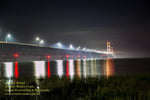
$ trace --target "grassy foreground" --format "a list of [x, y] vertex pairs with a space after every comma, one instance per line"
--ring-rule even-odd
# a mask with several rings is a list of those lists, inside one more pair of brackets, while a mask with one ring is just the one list
[[[0, 87], [0, 99], [3, 100], [10, 100], [12, 97], [12, 100], [150, 100], [150, 75], [121, 75], [119, 76], [115, 76], [105, 77], [103, 76], [99, 78], [91, 78], [91, 77], [84, 79], [86, 78], [80, 78], [76, 77], [72, 80], [66, 77], [62, 77], [61, 79], [57, 76], [52, 76], [49, 78], [39, 79], [39, 80], [40, 86], [39, 84], [40, 89], [49, 89], [49, 92], [41, 92], [39, 96], [5, 96], [4, 93], [4, 87], [2, 84]], [[31, 80], [23, 80], [27, 82], [28, 82], [28, 84], [36, 86], [37, 85], [34, 80], [30, 79]], [[20, 78], [16, 81], [24, 81], [22, 80], [24, 79]]]

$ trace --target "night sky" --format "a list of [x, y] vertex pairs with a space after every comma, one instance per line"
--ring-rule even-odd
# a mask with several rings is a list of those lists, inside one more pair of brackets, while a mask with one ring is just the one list
[[74, 46], [78, 46], [102, 50], [106, 50], [106, 42], [110, 41], [113, 47], [115, 52], [117, 52], [117, 57], [150, 57], [150, 5], [148, 1], [140, 0], [139, 1], [135, 0], [109, 0], [111, 1], [103, 0], [67, 0], [69, 1], [63, 0], [23, 0], [17, 0], [19, 1], [13, 0], [1, 0], [0, 5], [0, 41], [4, 40], [6, 34], [10, 32], [15, 40], [19, 42], [26, 43], [34, 43], [35, 37], [40, 35], [40, 38], [44, 39], [47, 45], [49, 46], [59, 41], [68, 46], [71, 42]]

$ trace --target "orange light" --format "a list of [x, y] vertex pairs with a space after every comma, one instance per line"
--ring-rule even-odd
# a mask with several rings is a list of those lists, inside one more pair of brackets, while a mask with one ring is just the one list
[[50, 58], [49, 54], [47, 57], [48, 58]]
[[70, 55], [66, 55], [66, 58], [70, 57], [68, 56]]
[[18, 56], [18, 54], [14, 54], [14, 57], [17, 58]]
[[114, 62], [113, 59], [109, 58], [111, 59], [106, 59], [106, 74], [107, 78], [109, 76], [111, 76], [115, 74], [114, 66]]

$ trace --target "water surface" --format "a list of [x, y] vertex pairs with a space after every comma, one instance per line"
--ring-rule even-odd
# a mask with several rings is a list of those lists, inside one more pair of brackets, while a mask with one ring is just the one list
[[49, 61], [51, 60], [45, 61], [41, 61], [23, 62], [2, 62], [0, 68], [0, 77], [3, 78], [11, 78], [16, 77], [14, 78], [23, 77], [33, 77], [38, 78], [43, 77], [49, 77], [52, 75], [57, 75], [60, 77], [62, 77], [64, 75], [68, 77], [73, 78], [75, 75], [79, 77], [99, 77], [102, 75], [109, 76], [113, 75], [128, 74], [149, 74], [150, 70], [150, 66], [149, 63], [150, 59], [100, 59], [102, 60], [96, 59], [91, 59], [85, 60], [87, 59], [82, 60], [78, 59], [76, 60], [61, 60]]

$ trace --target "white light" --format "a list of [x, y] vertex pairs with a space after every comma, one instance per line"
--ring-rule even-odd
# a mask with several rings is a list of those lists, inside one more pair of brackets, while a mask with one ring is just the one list
[[45, 42], [42, 40], [39, 42], [42, 44]]
[[73, 45], [71, 44], [70, 43], [69, 49], [73, 49]]
[[35, 77], [40, 78], [41, 77], [45, 77], [45, 61], [34, 61], [35, 73]]
[[9, 33], [6, 37], [6, 44], [8, 42], [8, 38], [11, 38], [11, 35]]
[[39, 37], [38, 38], [37, 36], [36, 41], [39, 41]]
[[13, 75], [13, 63], [11, 62], [6, 62], [4, 63], [5, 67], [5, 74], [7, 78], [11, 78]]
[[74, 65], [73, 60], [69, 60], [69, 68], [70, 66], [69, 70], [69, 74], [71, 78], [72, 79], [74, 75]]
[[62, 60], [56, 60], [57, 64], [57, 74], [60, 76], [58, 77], [62, 77], [63, 73], [63, 64]]
[[86, 49], [88, 51], [91, 49]]
[[93, 51], [96, 52], [96, 50]]
[[82, 50], [86, 50], [85, 46]]
[[57, 43], [60, 48], [61, 46], [63, 45], [59, 42]]
[[9, 38], [12, 36], [9, 34], [6, 36]]
[[78, 51], [80, 49], [80, 45], [76, 50]]
[[91, 49], [92, 52], [95, 50]]

